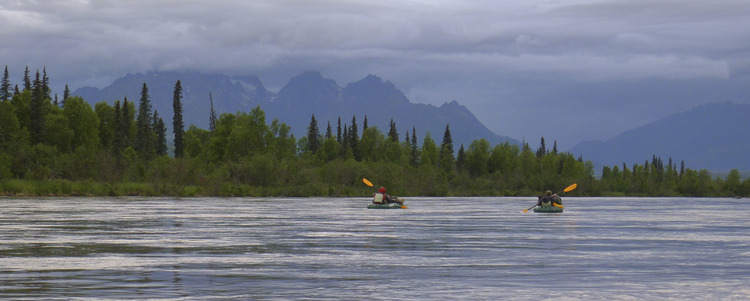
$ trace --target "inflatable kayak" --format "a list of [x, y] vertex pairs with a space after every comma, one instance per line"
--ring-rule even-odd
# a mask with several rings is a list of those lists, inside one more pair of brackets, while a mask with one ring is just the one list
[[397, 203], [379, 204], [371, 203], [366, 207], [369, 209], [402, 209], [402, 208], [401, 204]]
[[563, 207], [551, 206], [546, 206], [544, 207], [538, 206], [533, 209], [534, 212], [549, 213], [562, 213], [564, 208]]
[[407, 208], [403, 205], [404, 203], [404, 199], [400, 197], [391, 196], [380, 193], [376, 193], [373, 198], [373, 202], [367, 205], [367, 209], [398, 209]]

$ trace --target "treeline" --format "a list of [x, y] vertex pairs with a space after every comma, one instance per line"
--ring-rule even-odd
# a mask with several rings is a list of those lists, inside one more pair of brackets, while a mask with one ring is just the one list
[[22, 86], [11, 86], [7, 66], [0, 87], [0, 193], [8, 195], [134, 195], [233, 196], [363, 196], [373, 192], [361, 182], [363, 177], [397, 195], [406, 196], [488, 196], [535, 195], [547, 189], [558, 190], [577, 182], [579, 188], [570, 194], [588, 196], [615, 195], [634, 196], [750, 196], [750, 180], [742, 180], [735, 169], [726, 177], [711, 177], [706, 170], [694, 171], [681, 164], [679, 170], [671, 160], [665, 165], [656, 156], [642, 165], [604, 167], [601, 178], [595, 178], [592, 163], [557, 150], [556, 142], [550, 151], [542, 138], [539, 147], [534, 150], [525, 142], [520, 146], [507, 143], [492, 146], [485, 139], [475, 140], [466, 148], [462, 144], [455, 150], [448, 124], [439, 143], [429, 133], [419, 138], [414, 127], [400, 135], [395, 122], [391, 121], [387, 133], [369, 125], [365, 115], [360, 127], [355, 115], [349, 122], [327, 121], [323, 130], [313, 114], [306, 136], [296, 139], [288, 126], [276, 119], [269, 122], [259, 106], [249, 112], [215, 115], [212, 96], [208, 95], [210, 126], [205, 130], [192, 125], [185, 129], [182, 120], [182, 88], [179, 80], [174, 85], [173, 111], [163, 116], [171, 116], [173, 140], [168, 145], [166, 125], [159, 112], [153, 111], [147, 85], [143, 83], [140, 99], [136, 102], [125, 99], [91, 105], [79, 97], [71, 97], [67, 85], [62, 97], [52, 96], [45, 69], [32, 78], [26, 67]]

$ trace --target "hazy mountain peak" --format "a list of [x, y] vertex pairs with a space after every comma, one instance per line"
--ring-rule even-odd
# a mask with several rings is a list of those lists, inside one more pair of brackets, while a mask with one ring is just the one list
[[747, 159], [747, 155], [750, 151], [750, 123], [746, 119], [750, 114], [750, 105], [731, 103], [713, 103], [696, 107], [685, 112], [679, 113], [628, 131], [606, 141], [589, 141], [580, 143], [571, 149], [571, 153], [580, 154], [586, 160], [590, 160], [597, 165], [640, 164], [656, 155], [664, 160], [671, 158], [677, 162], [684, 161], [688, 167], [695, 169], [706, 169], [718, 171], [727, 171], [733, 168], [740, 170], [750, 170], [750, 163]]
[[293, 105], [293, 102], [303, 102], [318, 106], [325, 105], [331, 101], [340, 100], [340, 93], [341, 89], [334, 80], [325, 78], [318, 71], [308, 71], [294, 77], [279, 91], [276, 101], [287, 106]]

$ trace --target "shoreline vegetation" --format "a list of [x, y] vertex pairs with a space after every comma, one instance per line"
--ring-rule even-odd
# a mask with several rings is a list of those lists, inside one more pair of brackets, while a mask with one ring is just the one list
[[[362, 183], [362, 178], [369, 178], [377, 187], [385, 185], [390, 193], [401, 196], [535, 196], [546, 190], [556, 191], [576, 182], [579, 187], [566, 196], [703, 197], [750, 197], [750, 177], [743, 180], [736, 168], [724, 176], [713, 176], [708, 170], [691, 170], [685, 163], [659, 157], [645, 158], [642, 164], [604, 166], [597, 177], [592, 163], [570, 153], [557, 151], [557, 141], [548, 149], [543, 137], [535, 150], [526, 142], [519, 146], [506, 143], [491, 145], [484, 139], [474, 140], [470, 145], [453, 146], [449, 123], [445, 128], [441, 143], [434, 141], [431, 133], [417, 138], [415, 126], [408, 126], [401, 136], [393, 119], [386, 133], [368, 123], [367, 116], [352, 116], [351, 121], [327, 121], [327, 126], [320, 128], [313, 113], [305, 136], [297, 138], [291, 133], [291, 128], [277, 119], [267, 123], [265, 113], [259, 106], [247, 112], [215, 114], [212, 95], [207, 95], [209, 130], [190, 125], [185, 131], [182, 119], [182, 88], [179, 80], [174, 84], [173, 112], [153, 112], [147, 86], [144, 82], [138, 103], [126, 99], [98, 102], [93, 106], [83, 98], [70, 96], [67, 86], [62, 97], [51, 95], [46, 69], [32, 79], [27, 66], [22, 86], [10, 84], [7, 66], [0, 87], [0, 196], [156, 196], [335, 197], [368, 196], [374, 191]], [[167, 143], [167, 128], [162, 115], [171, 119], [172, 141]]]

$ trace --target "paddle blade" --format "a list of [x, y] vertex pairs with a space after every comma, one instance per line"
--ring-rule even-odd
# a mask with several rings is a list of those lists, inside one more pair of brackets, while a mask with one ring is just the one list
[[555, 203], [552, 205], [559, 208], [563, 208], [565, 206], [561, 205]]
[[529, 209], [525, 209], [521, 212], [527, 212], [528, 210]]
[[367, 185], [371, 187], [373, 187], [373, 185], [370, 181], [365, 178], [363, 178], [363, 182]]
[[404, 205], [401, 205], [401, 208], [403, 209], [407, 209], [409, 208]]
[[577, 188], [577, 183], [574, 183], [563, 190], [564, 192], [568, 192], [573, 190]]

